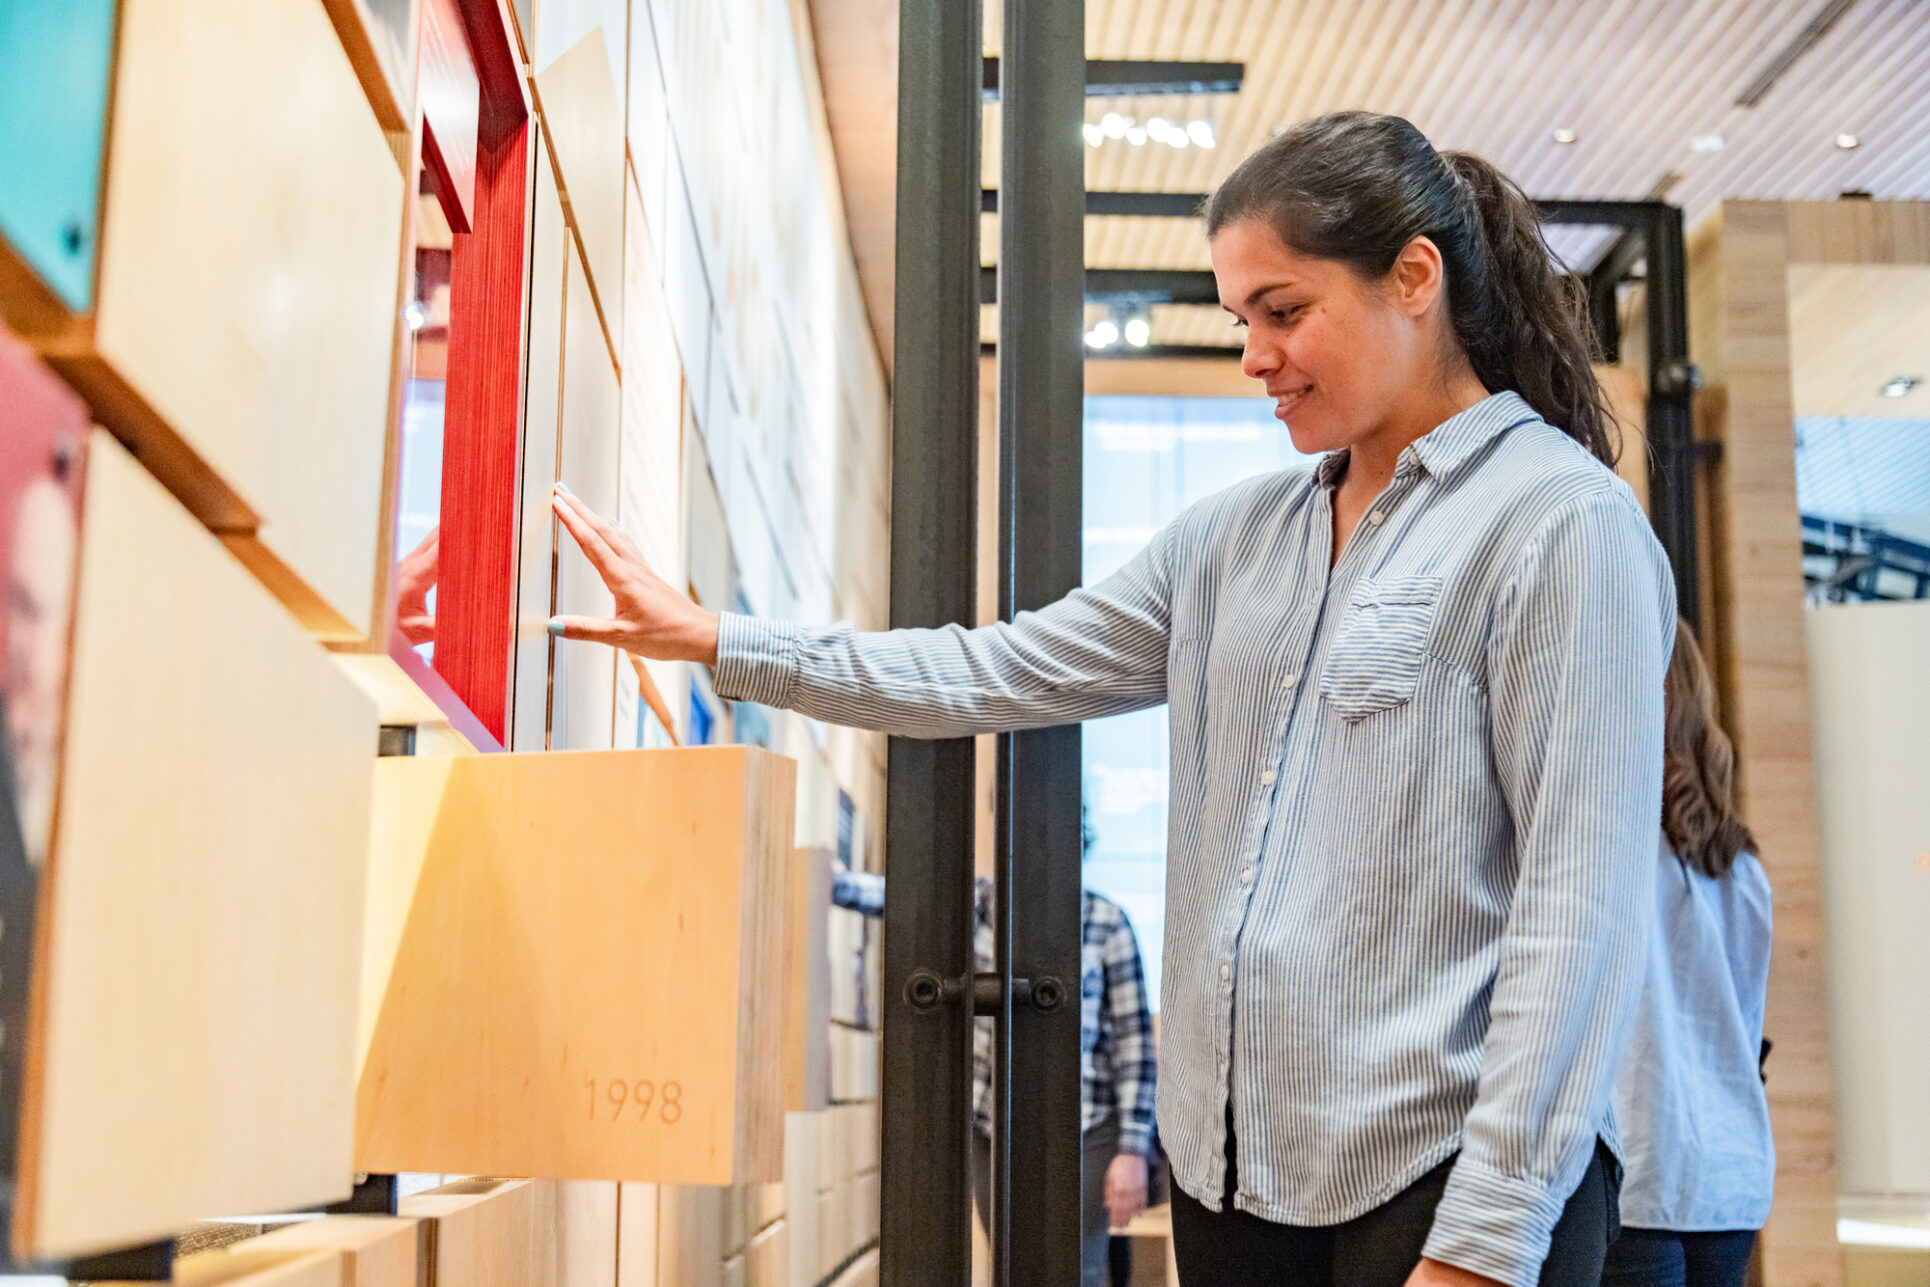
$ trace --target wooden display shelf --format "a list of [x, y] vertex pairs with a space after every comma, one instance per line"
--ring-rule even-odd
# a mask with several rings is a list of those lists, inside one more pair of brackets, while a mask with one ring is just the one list
[[754, 747], [381, 760], [377, 762], [355, 1165], [371, 1172], [418, 1171], [709, 1184], [780, 1178], [786, 1089], [787, 866], [792, 856], [795, 763]]
[[97, 89], [112, 105], [98, 171], [100, 227], [78, 287], [58, 294], [33, 272], [24, 247], [0, 248], [0, 309], [116, 435], [321, 638], [358, 641], [370, 634], [398, 296], [405, 179], [324, 7], [241, 0], [121, 0], [111, 77]]
[[105, 432], [89, 440], [57, 819], [41, 885], [21, 1118], [13, 1250], [20, 1260], [61, 1259], [164, 1238], [210, 1212], [292, 1209], [345, 1196], [351, 1172], [356, 985], [375, 709], [264, 589]]

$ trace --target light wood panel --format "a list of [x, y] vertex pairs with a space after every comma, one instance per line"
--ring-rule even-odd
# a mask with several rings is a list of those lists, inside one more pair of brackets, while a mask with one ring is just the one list
[[537, 1235], [539, 1185], [531, 1180], [466, 1179], [401, 1199], [397, 1205], [398, 1215], [419, 1219], [428, 1227], [430, 1273], [422, 1281], [432, 1287], [538, 1287], [534, 1251]]
[[429, 1225], [415, 1218], [383, 1216], [333, 1216], [318, 1220], [299, 1220], [275, 1229], [246, 1244], [252, 1249], [267, 1252], [302, 1252], [325, 1251], [339, 1256], [341, 1263], [341, 1287], [424, 1287], [431, 1283]]
[[563, 338], [567, 260], [576, 254], [569, 244], [553, 168], [546, 149], [536, 149], [529, 294], [528, 349], [518, 542], [518, 589], [514, 643], [512, 707], [508, 746], [516, 751], [542, 751], [548, 744], [552, 641], [546, 626], [553, 610], [559, 535], [549, 499], [557, 476], [558, 427], [562, 401]]
[[235, 550], [315, 633], [333, 640], [357, 640], [370, 630], [403, 211], [403, 176], [326, 13], [316, 4], [260, 4], [253, 0], [129, 0], [122, 7], [95, 315], [30, 338], [92, 404], [97, 418], [139, 450], [145, 463], [208, 525], [235, 538]]
[[787, 1032], [789, 1067], [787, 1110], [794, 1112], [816, 1111], [828, 1106], [830, 1069], [828, 1034], [831, 982], [826, 938], [830, 907], [832, 854], [821, 847], [796, 849], [788, 868], [789, 942]]
[[1930, 1195], [1930, 1115], [1922, 1110], [1923, 1069], [1930, 1068], [1930, 936], [1930, 836], [1930, 665], [1930, 602], [1831, 604], [1806, 613], [1823, 846], [1839, 1132], [1840, 1182], [1845, 1193]]
[[171, 1280], [178, 1287], [346, 1287], [342, 1256], [322, 1251], [271, 1250], [253, 1243], [197, 1253], [176, 1260]]
[[1698, 401], [1698, 432], [1721, 443], [1724, 454], [1715, 468], [1709, 528], [1713, 555], [1715, 656], [1727, 723], [1739, 752], [1739, 805], [1756, 835], [1776, 896], [1777, 931], [1765, 1029], [1777, 1047], [1770, 1061], [1768, 1088], [1778, 1151], [1777, 1204], [1763, 1238], [1768, 1286], [1841, 1282], [1841, 1254], [1836, 1242], [1837, 1140], [1823, 897], [1798, 512], [1796, 504], [1789, 284], [1792, 263], [1930, 263], [1930, 219], [1923, 204], [1878, 202], [1784, 203], [1730, 201], [1695, 230], [1689, 245], [1692, 356], [1708, 382]]
[[415, 104], [416, 58], [419, 0], [322, 0], [378, 121], [385, 131], [410, 131]]
[[625, 120], [618, 81], [613, 79], [611, 49], [623, 49], [623, 32], [608, 33], [599, 25], [535, 76], [536, 95], [547, 128], [545, 133], [560, 175], [563, 204], [582, 249], [596, 301], [594, 317], [602, 324], [610, 351], [615, 354], [621, 334], [624, 254]]
[[[1790, 331], [1794, 406], [1797, 416], [1847, 416], [1930, 419], [1930, 264], [1793, 264], [1789, 268]], [[1921, 383], [1902, 397], [1884, 396], [1882, 386], [1897, 376], [1913, 377]]]
[[785, 1086], [785, 867], [791, 852], [795, 765], [756, 748], [712, 747], [683, 750], [379, 760], [377, 764], [356, 1164], [370, 1171], [462, 1172], [712, 1184], [779, 1175]]
[[619, 1253], [617, 1271], [617, 1287], [658, 1287], [658, 1269], [659, 1189], [653, 1184], [632, 1182], [619, 1185]]
[[288, 1209], [344, 1196], [349, 1188], [356, 983], [375, 722], [373, 706], [240, 566], [104, 432], [90, 446], [60, 802], [36, 964], [16, 1241], [20, 1250], [57, 1257], [165, 1235], [212, 1211]]
[[537, 1217], [532, 1284], [544, 1287], [617, 1287], [619, 1228], [619, 1184], [612, 1182], [580, 1181], [546, 1181], [536, 1186]]
[[[608, 515], [618, 510], [620, 397], [617, 375], [591, 300], [580, 257], [573, 252], [568, 256], [558, 457], [560, 478], [596, 513]], [[557, 639], [552, 666], [551, 746], [558, 749], [608, 749], [613, 743], [617, 654], [607, 646]], [[558, 536], [555, 595], [558, 613], [608, 618], [615, 604], [599, 575], [571, 538]]]

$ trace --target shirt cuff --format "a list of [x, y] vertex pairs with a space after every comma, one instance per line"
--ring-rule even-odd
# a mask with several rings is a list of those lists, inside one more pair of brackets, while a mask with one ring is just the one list
[[1554, 1228], [1566, 1204], [1567, 1194], [1558, 1195], [1531, 1181], [1501, 1173], [1463, 1154], [1451, 1171], [1422, 1255], [1518, 1287], [1537, 1287]]
[[725, 611], [719, 617], [718, 660], [712, 677], [716, 694], [727, 700], [747, 701], [774, 707], [785, 707], [797, 683], [799, 671], [799, 644], [797, 627], [789, 623], [765, 621]]
[[1120, 1127], [1118, 1151], [1122, 1153], [1131, 1153], [1150, 1159], [1152, 1152], [1152, 1140], [1153, 1132], [1151, 1126], [1125, 1122]]

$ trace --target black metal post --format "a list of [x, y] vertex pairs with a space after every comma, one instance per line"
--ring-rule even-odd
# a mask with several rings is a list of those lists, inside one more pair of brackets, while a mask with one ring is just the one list
[[[1083, 0], [1005, 0], [1000, 78], [1002, 203], [998, 262], [1001, 617], [1044, 606], [1076, 588], [1082, 577], [1083, 262], [1085, 61]], [[1006, 1004], [997, 1007], [994, 1076], [992, 1268], [997, 1287], [1059, 1287], [1079, 1280], [1081, 1086], [1080, 1082], [1081, 732], [1073, 726], [1008, 734], [1001, 739], [998, 776], [997, 967]]]
[[1652, 523], [1673, 568], [1679, 612], [1696, 634], [1701, 634], [1696, 489], [1697, 452], [1693, 427], [1694, 373], [1689, 361], [1686, 254], [1681, 210], [1662, 203], [1651, 203], [1644, 232], [1647, 267], [1647, 335], [1650, 392], [1647, 403], [1647, 433], [1651, 444], [1649, 501]]
[[[893, 627], [928, 627], [972, 620], [976, 603], [976, 481], [978, 473], [978, 262], [982, 25], [980, 5], [953, 0], [900, 0], [891, 592]], [[890, 910], [884, 928], [881, 1287], [964, 1287], [971, 1279], [970, 1157], [971, 1017], [966, 981], [972, 973], [974, 746], [970, 739], [928, 742], [893, 738], [889, 745], [886, 820]]]

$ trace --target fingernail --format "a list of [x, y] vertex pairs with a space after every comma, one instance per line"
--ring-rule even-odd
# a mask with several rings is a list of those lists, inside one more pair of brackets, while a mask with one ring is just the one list
[[560, 480], [555, 483], [555, 490], [564, 495], [574, 495], [565, 483]]
[[547, 631], [551, 636], [562, 637], [565, 632], [565, 627], [563, 622], [556, 619], [551, 619], [547, 624]]

